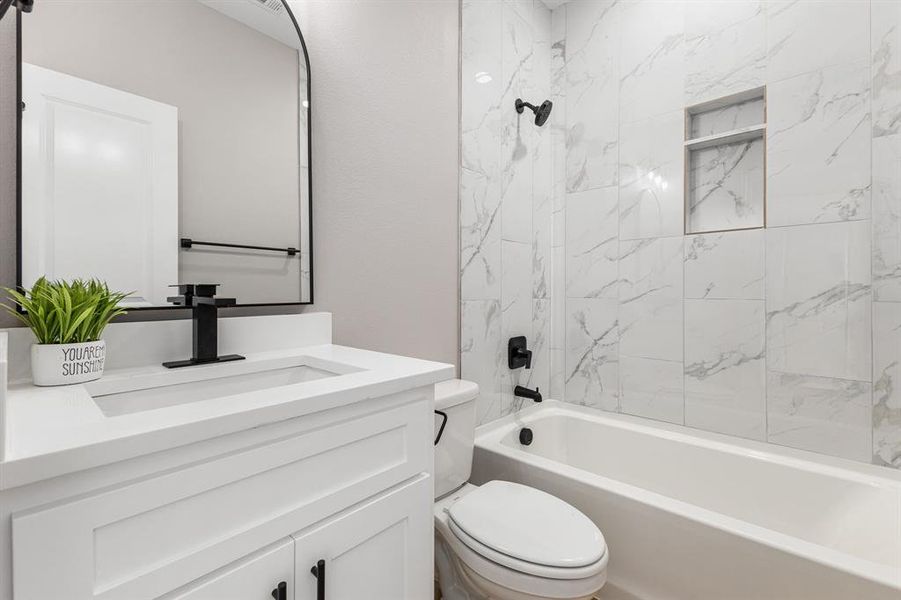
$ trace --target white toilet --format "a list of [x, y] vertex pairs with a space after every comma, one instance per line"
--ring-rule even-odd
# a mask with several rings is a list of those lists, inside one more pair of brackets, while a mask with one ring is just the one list
[[596, 595], [605, 583], [609, 556], [603, 534], [583, 513], [556, 497], [531, 487], [505, 481], [492, 481], [478, 487], [467, 482], [471, 473], [476, 415], [475, 405], [479, 390], [476, 384], [459, 379], [436, 384], [436, 409], [447, 416], [436, 414], [436, 437], [440, 437], [435, 449], [435, 493], [436, 561], [443, 600], [527, 600], [548, 599], [587, 600]]

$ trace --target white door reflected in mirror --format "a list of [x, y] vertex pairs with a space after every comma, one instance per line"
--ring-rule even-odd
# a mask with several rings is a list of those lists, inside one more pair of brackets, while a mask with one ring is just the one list
[[29, 289], [41, 275], [51, 279], [100, 278], [115, 290], [131, 291], [130, 304], [151, 306], [166, 304], [167, 286], [178, 279], [178, 111], [175, 107], [35, 65], [22, 64], [24, 100], [22, 154], [24, 188], [22, 209], [23, 237], [22, 285]]

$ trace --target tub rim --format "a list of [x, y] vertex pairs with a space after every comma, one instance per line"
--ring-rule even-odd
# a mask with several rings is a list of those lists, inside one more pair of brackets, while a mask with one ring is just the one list
[[552, 475], [562, 476], [650, 506], [733, 535], [738, 535], [781, 552], [785, 552], [822, 565], [896, 589], [901, 590], [901, 568], [872, 561], [730, 516], [602, 475], [597, 474], [504, 444], [502, 440], [516, 430], [551, 416], [573, 416], [605, 425], [740, 456], [751, 456], [755, 459], [896, 491], [901, 498], [901, 473], [889, 468], [777, 445], [720, 434], [634, 416], [605, 412], [594, 408], [548, 400], [539, 405], [533, 405], [476, 428], [475, 448], [530, 465]]

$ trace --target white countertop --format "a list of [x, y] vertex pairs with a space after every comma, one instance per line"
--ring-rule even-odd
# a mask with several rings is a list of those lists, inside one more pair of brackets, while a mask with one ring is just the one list
[[245, 354], [247, 360], [171, 370], [156, 366], [110, 370], [100, 382], [111, 390], [135, 377], [159, 379], [161, 385], [169, 385], [208, 369], [218, 377], [243, 373], [256, 362], [303, 356], [313, 364], [320, 361], [344, 364], [360, 370], [332, 377], [111, 417], [104, 415], [88, 391], [91, 384], [41, 388], [25, 383], [10, 384], [7, 395], [7, 433], [5, 461], [0, 462], [0, 490], [127, 459], [255, 427], [436, 383], [455, 377], [452, 365], [326, 344], [299, 348]]

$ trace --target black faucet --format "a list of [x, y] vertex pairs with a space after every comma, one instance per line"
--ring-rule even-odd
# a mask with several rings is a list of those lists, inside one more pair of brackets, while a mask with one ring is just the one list
[[508, 368], [515, 369], [522, 367], [531, 369], [532, 351], [527, 349], [527, 340], [525, 336], [512, 337], [508, 341]]
[[536, 402], [542, 402], [543, 399], [538, 387], [534, 390], [518, 385], [516, 385], [514, 389], [514, 396], [519, 397], [530, 399]]
[[222, 356], [218, 356], [218, 308], [233, 306], [237, 303], [235, 298], [215, 298], [216, 289], [219, 284], [181, 284], [173, 287], [177, 287], [180, 295], [166, 298], [168, 301], [178, 305], [192, 308], [193, 332], [193, 354], [192, 359], [164, 362], [163, 366], [170, 368], [239, 360], [245, 359], [240, 355], [234, 354]]

